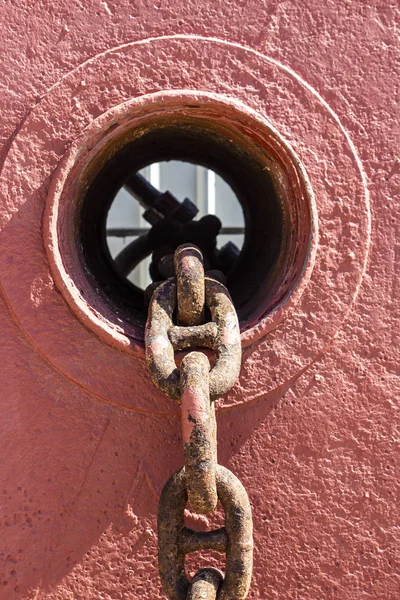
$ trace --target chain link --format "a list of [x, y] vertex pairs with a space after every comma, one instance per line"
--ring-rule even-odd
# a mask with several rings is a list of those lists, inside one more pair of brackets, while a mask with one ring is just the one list
[[160, 284], [154, 291], [150, 301], [145, 332], [146, 358], [154, 383], [166, 394], [180, 403], [181, 396], [180, 372], [175, 363], [174, 352], [183, 348], [198, 347], [210, 348], [215, 351], [215, 362], [210, 372], [210, 399], [215, 400], [229, 391], [239, 376], [241, 363], [241, 352], [240, 335], [237, 316], [228, 292], [223, 284], [206, 276], [205, 281], [205, 303], [211, 314], [212, 322], [195, 327], [181, 327], [173, 325], [173, 317], [177, 305], [176, 294], [176, 281], [171, 278]]
[[178, 323], [185, 326], [194, 326], [202, 324], [204, 320], [205, 292], [203, 258], [200, 250], [194, 246], [182, 245], [176, 250], [174, 256], [174, 261], [177, 289], [177, 315]]
[[218, 502], [215, 477], [215, 469], [217, 462], [215, 406], [210, 402], [209, 387], [209, 378], [210, 364], [208, 358], [200, 352], [190, 352], [181, 362], [181, 406], [182, 434], [184, 446], [185, 467], [188, 497], [191, 506], [194, 511], [201, 514], [206, 514], [214, 511]]
[[[164, 487], [160, 500], [158, 517], [159, 559], [160, 578], [165, 592], [170, 600], [244, 600], [248, 592], [251, 578], [253, 549], [251, 508], [246, 491], [238, 479], [227, 469], [217, 464], [216, 426], [214, 400], [225, 394], [234, 384], [240, 372], [241, 350], [239, 326], [235, 310], [226, 287], [215, 279], [204, 275], [201, 251], [196, 246], [185, 244], [177, 249], [174, 256], [175, 278], [171, 278], [156, 287], [151, 296], [145, 334], [146, 357], [154, 383], [164, 392], [181, 404], [182, 432], [184, 447], [185, 466], [173, 475]], [[199, 570], [190, 582], [185, 573], [185, 554], [204, 549], [226, 552], [226, 571], [225, 578], [218, 570], [210, 568]], [[202, 514], [213, 512], [219, 499], [225, 512], [225, 526], [217, 531], [197, 532], [184, 527], [184, 512], [188, 499], [194, 512]], [[175, 351], [201, 347], [214, 350], [215, 360], [212, 369], [206, 354], [192, 350], [183, 358], [179, 370], [175, 363]], [[211, 316], [211, 322], [203, 323], [207, 308]], [[175, 325], [173, 321], [175, 314], [180, 325]]]

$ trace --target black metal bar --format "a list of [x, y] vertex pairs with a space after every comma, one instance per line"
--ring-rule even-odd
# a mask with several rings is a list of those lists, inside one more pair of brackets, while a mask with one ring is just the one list
[[[148, 228], [111, 228], [106, 230], [106, 235], [110, 237], [121, 237], [123, 238], [128, 237], [139, 236], [147, 233], [151, 230]], [[240, 234], [244, 234], [246, 228], [242, 227], [223, 227], [219, 232], [219, 234], [231, 235]]]
[[162, 196], [162, 192], [158, 190], [144, 177], [140, 173], [136, 173], [125, 182], [124, 187], [138, 200], [142, 207], [147, 208], [145, 209], [152, 207], [158, 199]]
[[127, 277], [132, 272], [134, 268], [148, 256], [152, 253], [152, 248], [149, 239], [147, 235], [144, 235], [137, 238], [122, 249], [119, 254], [115, 257], [114, 262], [123, 275]]

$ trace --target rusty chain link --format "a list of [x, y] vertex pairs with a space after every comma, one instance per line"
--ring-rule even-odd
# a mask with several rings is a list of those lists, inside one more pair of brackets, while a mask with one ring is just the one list
[[209, 378], [210, 364], [208, 358], [200, 352], [190, 352], [181, 362], [181, 385], [182, 389], [181, 406], [182, 431], [184, 446], [185, 467], [188, 497], [192, 508], [197, 513], [204, 514], [214, 511], [218, 501], [216, 486], [215, 471], [217, 460], [217, 448], [215, 410], [214, 403], [210, 403], [209, 386]]
[[181, 327], [173, 325], [173, 317], [176, 306], [176, 284], [173, 278], [167, 280], [158, 286], [153, 293], [149, 306], [145, 335], [146, 357], [154, 383], [171, 398], [180, 401], [181, 397], [180, 372], [175, 363], [174, 351], [192, 347], [205, 347], [215, 350], [215, 363], [210, 372], [210, 399], [215, 400], [229, 391], [239, 376], [241, 361], [240, 335], [235, 311], [225, 286], [216, 280], [205, 277], [205, 293], [206, 305], [211, 314], [212, 322], [194, 327]]
[[[185, 466], [173, 475], [165, 485], [160, 498], [158, 521], [160, 579], [169, 600], [245, 600], [251, 579], [253, 546], [251, 509], [246, 491], [238, 479], [227, 469], [217, 464], [216, 426], [214, 400], [223, 395], [233, 386], [240, 372], [241, 350], [239, 326], [235, 310], [226, 287], [214, 278], [205, 276], [201, 251], [195, 246], [186, 244], [176, 249], [174, 257], [175, 278], [170, 278], [155, 288], [150, 301], [145, 334], [146, 357], [154, 383], [164, 392], [181, 404], [182, 431], [184, 444]], [[214, 568], [200, 569], [190, 582], [185, 573], [185, 554], [204, 549], [226, 552], [226, 575]], [[197, 532], [184, 527], [184, 512], [188, 499], [194, 512], [205, 514], [215, 511], [219, 499], [225, 512], [225, 526], [217, 531]], [[175, 363], [174, 351], [201, 347], [215, 351], [215, 361], [212, 369], [206, 354], [196, 350], [183, 357], [179, 370]], [[206, 308], [211, 315], [211, 322], [203, 323]], [[174, 325], [175, 314], [179, 325]]]
[[186, 246], [179, 246], [174, 255], [174, 264], [176, 277], [177, 293], [177, 312], [178, 324], [186, 326], [193, 326], [200, 325], [204, 319], [205, 294], [204, 275], [204, 270], [201, 251], [195, 246], [190, 247]]

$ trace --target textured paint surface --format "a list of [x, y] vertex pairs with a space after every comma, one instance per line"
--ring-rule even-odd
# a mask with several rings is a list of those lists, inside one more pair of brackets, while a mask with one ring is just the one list
[[[141, 93], [186, 89], [226, 94], [263, 114], [293, 146], [306, 168], [316, 196], [320, 229], [313, 283], [271, 336], [246, 349], [242, 379], [225, 408], [217, 412], [219, 462], [233, 470], [248, 489], [254, 517], [255, 569], [249, 598], [292, 600], [398, 600], [400, 585], [398, 522], [398, 332], [399, 190], [400, 175], [398, 105], [400, 10], [396, 1], [328, 1], [159, 1], [22, 2], [1, 6], [1, 194], [0, 231], [1, 331], [0, 598], [6, 600], [121, 600], [129, 598], [162, 598], [156, 562], [156, 515], [159, 493], [168, 476], [180, 467], [183, 459], [178, 408], [153, 388], [142, 360], [107, 345], [77, 320], [53, 283], [42, 238], [42, 218], [46, 196], [56, 167], [83, 129], [100, 123], [103, 113]], [[205, 528], [208, 518], [189, 516], [190, 525]], [[349, 136], [362, 163], [357, 165], [345, 134]], [[367, 186], [371, 202], [371, 223], [365, 201]], [[200, 560], [188, 570], [207, 565]]]

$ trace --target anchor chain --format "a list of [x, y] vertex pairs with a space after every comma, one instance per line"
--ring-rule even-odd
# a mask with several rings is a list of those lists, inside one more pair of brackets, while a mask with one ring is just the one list
[[[251, 578], [253, 549], [251, 508], [245, 489], [232, 472], [217, 463], [216, 419], [214, 401], [229, 391], [239, 376], [241, 361], [241, 349], [238, 319], [228, 291], [222, 283], [215, 278], [204, 274], [202, 253], [195, 245], [186, 244], [175, 250], [174, 261], [175, 277], [171, 277], [156, 287], [151, 296], [145, 334], [146, 357], [153, 381], [161, 390], [181, 404], [182, 434], [184, 445], [184, 467], [172, 475], [162, 490], [158, 512], [159, 568], [162, 586], [169, 600], [244, 600], [248, 592]], [[191, 552], [208, 549], [226, 553], [226, 575], [213, 568], [200, 569], [190, 582], [185, 571], [185, 555]], [[215, 511], [219, 499], [225, 512], [225, 526], [215, 531], [197, 532], [184, 527], [184, 511], [188, 500], [193, 511], [202, 515]], [[179, 369], [175, 363], [175, 351], [193, 349], [184, 356]], [[215, 361], [212, 368], [206, 355], [198, 348], [209, 348], [215, 352]], [[211, 314], [211, 322], [204, 323], [205, 313]], [[179, 325], [173, 324], [176, 317]]]

